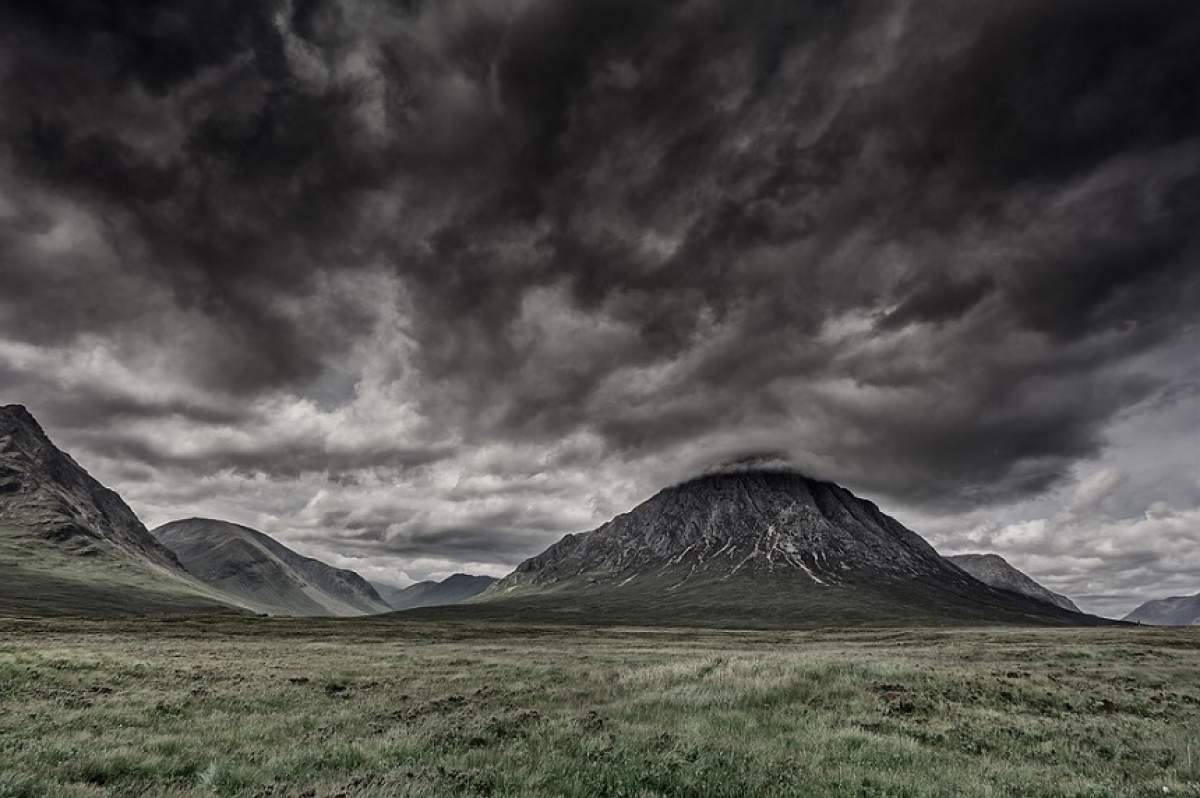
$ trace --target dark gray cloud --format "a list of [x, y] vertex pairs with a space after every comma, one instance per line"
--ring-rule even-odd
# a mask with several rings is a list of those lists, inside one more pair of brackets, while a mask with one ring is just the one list
[[[139, 474], [154, 514], [201, 484], [224, 511], [331, 540], [373, 528], [379, 550], [504, 562], [563, 525], [600, 517], [694, 467], [768, 450], [920, 513], [962, 513], [1034, 500], [1074, 480], [1078, 464], [1106, 456], [1114, 424], [1176, 392], [1200, 301], [1200, 87], [1193, 78], [1200, 10], [1187, 1], [804, 2], [459, 0], [447, 2], [163, 2], [133, 12], [120, 2], [8, 2], [0, 13], [0, 372], [10, 393], [117, 474]], [[393, 515], [333, 524], [355, 496]], [[418, 505], [388, 502], [389, 491], [420, 493]]]

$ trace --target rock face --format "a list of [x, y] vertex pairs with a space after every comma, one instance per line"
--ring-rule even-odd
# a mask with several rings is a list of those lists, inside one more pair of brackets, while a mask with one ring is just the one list
[[373, 583], [379, 593], [394, 610], [401, 610], [422, 607], [442, 606], [460, 603], [477, 595], [497, 581], [494, 577], [457, 573], [441, 581], [424, 581], [402, 588], [385, 584]]
[[25, 612], [120, 613], [224, 607], [226, 599], [192, 578], [172, 552], [157, 542], [119, 495], [96, 481], [68, 455], [55, 447], [33, 416], [21, 405], [0, 406], [0, 606]]
[[952, 562], [979, 580], [993, 587], [1016, 592], [1051, 603], [1070, 611], [1080, 612], [1077, 606], [1066, 596], [1049, 590], [1010, 564], [1001, 556], [991, 553], [972, 553], [946, 557]]
[[1177, 626], [1200, 625], [1200, 593], [1192, 596], [1173, 597], [1149, 601], [1140, 606], [1127, 615], [1123, 620], [1152, 625], [1166, 625]]
[[33, 417], [20, 404], [0, 407], [0, 517], [6, 525], [16, 528], [29, 538], [37, 538], [80, 556], [92, 556], [118, 552], [171, 569], [182, 570], [176, 557], [154, 539], [119, 495], [97, 482], [68, 455], [56, 448]]
[[670, 488], [589, 533], [568, 535], [541, 554], [529, 559], [470, 603], [482, 612], [637, 621], [773, 625], [942, 621], [1084, 623], [1099, 621], [1022, 595], [994, 589], [942, 558], [925, 540], [842, 487], [787, 471], [761, 470], [707, 475]]
[[329, 615], [348, 616], [386, 612], [392, 609], [367, 581], [352, 571], [335, 568], [318, 560], [302, 556], [262, 532], [240, 525], [214, 519], [192, 518], [168, 523], [153, 530], [153, 535], [176, 556], [189, 572], [210, 586], [238, 598], [246, 605], [261, 612], [280, 615], [313, 616]]

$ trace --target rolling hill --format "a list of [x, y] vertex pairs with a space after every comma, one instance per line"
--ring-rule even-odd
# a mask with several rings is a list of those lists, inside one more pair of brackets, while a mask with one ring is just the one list
[[498, 580], [492, 577], [456, 573], [441, 581], [423, 581], [403, 588], [381, 583], [372, 583], [384, 600], [395, 610], [403, 610], [422, 607], [441, 606], [460, 603], [477, 595]]
[[1151, 625], [1177, 626], [1200, 625], [1200, 594], [1189, 596], [1172, 597], [1146, 602], [1128, 614], [1123, 620]]
[[1080, 612], [1079, 608], [1067, 597], [1046, 588], [1024, 573], [1014, 567], [1001, 556], [991, 553], [969, 553], [950, 556], [946, 558], [979, 580], [995, 588], [1009, 590], [1051, 603], [1073, 612]]
[[278, 615], [315, 616], [327, 615], [348, 616], [386, 612], [392, 609], [367, 581], [352, 571], [335, 568], [318, 560], [300, 555], [267, 535], [251, 528], [219, 520], [192, 518], [168, 523], [153, 530], [153, 536], [174, 554], [189, 572], [210, 586], [261, 612]]
[[637, 507], [590, 532], [565, 537], [465, 604], [415, 612], [447, 616], [583, 622], [736, 626], [789, 626], [978, 623], [1095, 624], [1105, 621], [984, 584], [937, 554], [922, 538], [843, 488], [789, 471], [761, 470], [711, 474], [665, 489]]
[[67, 454], [55, 447], [33, 416], [21, 405], [0, 406], [0, 612], [11, 614], [57, 614], [118, 615], [231, 610], [238, 603], [191, 576], [171, 551], [158, 543], [119, 496], [93, 478]]

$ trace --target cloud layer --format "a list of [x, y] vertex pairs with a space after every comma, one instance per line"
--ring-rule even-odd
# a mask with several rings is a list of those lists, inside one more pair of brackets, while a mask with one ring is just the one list
[[[1170, 539], [1142, 452], [1179, 439], [1197, 402], [1194, 348], [1200, 303], [1200, 88], [1193, 78], [1200, 9], [1185, 0], [1034, 2], [677, 2], [502, 0], [430, 2], [165, 2], [135, 14], [120, 3], [10, 2], [0, 14], [0, 385], [154, 522], [197, 511], [233, 517], [363, 569], [419, 577], [467, 567], [499, 573], [566, 531], [590, 527], [668, 482], [723, 461], [770, 451], [879, 499], [946, 542], [1026, 552], [1031, 570], [1069, 545], [1098, 553], [1069, 567], [1089, 593], [1144, 597], [1200, 580], [1200, 565], [1166, 574], [1164, 548], [1141, 570], [1109, 521], [1143, 538]], [[1126, 475], [1120, 507], [1046, 510], [1041, 534], [980, 533], [978, 523], [1023, 523], [1106, 467]], [[1180, 518], [1200, 507], [1200, 486], [1170, 488]], [[1178, 449], [1170, 468], [1196, 474], [1196, 453]], [[1149, 438], [1117, 440], [1136, 416]]]

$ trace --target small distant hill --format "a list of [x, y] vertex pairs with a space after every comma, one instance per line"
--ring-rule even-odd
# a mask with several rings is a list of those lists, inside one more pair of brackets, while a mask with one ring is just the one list
[[1177, 626], [1200, 625], [1200, 594], [1190, 596], [1172, 597], [1146, 602], [1128, 614], [1123, 620], [1153, 625]]
[[492, 577], [457, 573], [441, 581], [424, 581], [402, 588], [384, 583], [373, 583], [377, 591], [393, 609], [400, 610], [456, 604], [478, 595], [498, 580]]
[[118, 494], [98, 482], [71, 457], [56, 447], [26, 408], [16, 404], [0, 407], [0, 613], [13, 614], [133, 615], [188, 612], [232, 611], [239, 603], [191, 576], [173, 553], [154, 538]]
[[969, 553], [958, 555], [948, 556], [947, 559], [984, 583], [996, 588], [1017, 592], [1058, 606], [1074, 612], [1080, 612], [1079, 608], [1067, 597], [1046, 588], [1010, 564], [1002, 556], [992, 553]]
[[230, 522], [201, 518], [191, 518], [167, 523], [153, 530], [153, 535], [174, 554], [188, 571], [207, 584], [240, 600], [257, 611], [280, 615], [311, 616], [351, 616], [386, 612], [392, 609], [367, 581], [352, 571], [336, 568], [318, 560], [300, 555], [262, 532]]

